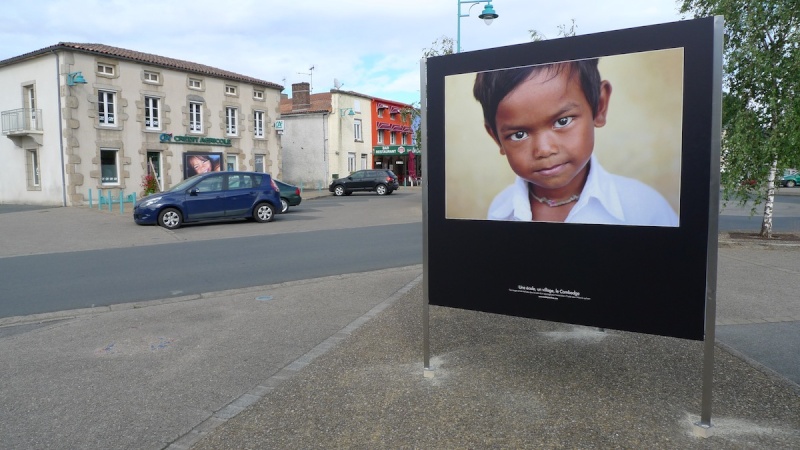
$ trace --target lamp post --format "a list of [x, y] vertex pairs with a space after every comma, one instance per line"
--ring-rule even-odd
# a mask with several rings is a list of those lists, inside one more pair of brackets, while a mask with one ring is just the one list
[[[493, 8], [490, 0], [457, 0], [458, 4], [458, 25], [457, 30], [456, 53], [460, 53], [461, 49], [460, 42], [461, 17], [469, 17], [471, 9], [477, 4], [486, 3], [486, 5], [478, 18], [483, 19], [487, 26], [491, 24], [493, 20], [499, 17]], [[462, 4], [469, 4], [470, 6], [466, 14], [462, 14]]]

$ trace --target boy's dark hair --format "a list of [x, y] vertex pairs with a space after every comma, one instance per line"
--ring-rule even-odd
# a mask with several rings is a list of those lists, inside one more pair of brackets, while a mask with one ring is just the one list
[[482, 105], [485, 123], [489, 125], [496, 136], [496, 115], [499, 103], [514, 89], [533, 75], [546, 70], [551, 77], [557, 77], [562, 71], [567, 70], [570, 77], [578, 75], [582, 90], [592, 110], [593, 117], [597, 113], [600, 91], [601, 80], [598, 68], [598, 58], [522, 67], [486, 72], [482, 72], [477, 74], [473, 89], [474, 96]]

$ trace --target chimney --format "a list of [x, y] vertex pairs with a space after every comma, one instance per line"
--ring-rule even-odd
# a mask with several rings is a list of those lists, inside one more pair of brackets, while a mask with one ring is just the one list
[[292, 84], [292, 111], [305, 110], [309, 109], [311, 105], [310, 100], [310, 84], [307, 82], [298, 83]]

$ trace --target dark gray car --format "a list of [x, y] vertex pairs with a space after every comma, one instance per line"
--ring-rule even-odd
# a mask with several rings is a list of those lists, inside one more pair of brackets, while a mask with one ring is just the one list
[[383, 169], [369, 169], [354, 172], [347, 177], [336, 179], [329, 185], [329, 191], [334, 193], [335, 196], [350, 195], [356, 191], [373, 191], [380, 195], [387, 195], [399, 188], [398, 178], [391, 170]]

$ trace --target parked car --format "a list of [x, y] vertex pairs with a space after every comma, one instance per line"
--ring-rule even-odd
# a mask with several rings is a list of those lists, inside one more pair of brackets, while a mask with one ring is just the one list
[[253, 172], [211, 172], [190, 177], [167, 191], [144, 197], [135, 205], [133, 215], [136, 224], [158, 224], [168, 229], [178, 229], [183, 223], [243, 218], [252, 219], [261, 222], [269, 222], [273, 220], [281, 204], [278, 187], [269, 174]]
[[800, 185], [800, 172], [796, 171], [792, 172], [793, 171], [786, 171], [780, 181], [780, 186], [790, 187], [794, 187]]
[[296, 206], [300, 204], [302, 200], [300, 189], [296, 186], [285, 183], [279, 180], [274, 180], [278, 186], [280, 191], [281, 207], [281, 213], [285, 213], [290, 206]]
[[383, 169], [371, 169], [357, 171], [344, 178], [335, 179], [329, 186], [329, 191], [334, 193], [335, 196], [350, 195], [355, 191], [373, 191], [380, 195], [387, 195], [399, 188], [398, 178], [391, 170]]

